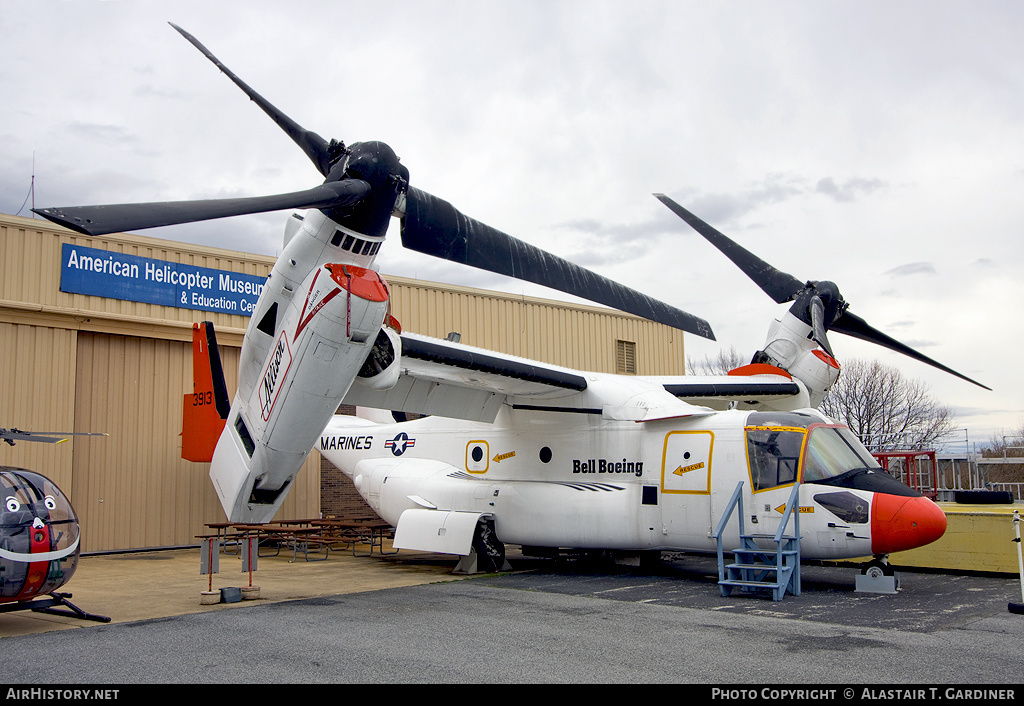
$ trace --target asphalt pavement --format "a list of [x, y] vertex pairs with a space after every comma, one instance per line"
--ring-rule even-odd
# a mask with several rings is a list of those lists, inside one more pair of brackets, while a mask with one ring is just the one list
[[[938, 700], [958, 697], [944, 685], [1011, 702], [1024, 699], [1024, 616], [1009, 612], [1008, 603], [1022, 601], [1018, 576], [900, 571], [900, 590], [894, 594], [858, 593], [854, 586], [856, 569], [848, 566], [804, 565], [801, 595], [774, 602], [769, 595], [721, 597], [713, 556], [671, 556], [653, 566], [633, 567], [589, 559], [534, 560], [509, 552], [513, 571], [469, 577], [454, 576], [450, 557], [409, 553], [367, 557], [333, 554], [324, 562], [289, 561], [290, 555], [261, 559], [251, 583], [260, 587], [260, 599], [200, 606], [200, 594], [208, 588], [245, 586], [250, 582], [235, 557], [222, 557], [220, 574], [201, 577], [197, 550], [144, 554], [85, 557], [67, 589], [80, 609], [111, 616], [109, 624], [36, 614], [0, 614], [0, 654], [4, 654], [4, 682], [17, 685], [276, 684], [366, 683], [513, 684], [593, 683], [739, 685], [817, 685], [812, 700], [873, 701], [895, 686], [928, 685], [920, 693]], [[980, 693], [978, 685], [1000, 685], [1002, 691]], [[837, 686], [832, 699], [822, 697], [822, 687]]]

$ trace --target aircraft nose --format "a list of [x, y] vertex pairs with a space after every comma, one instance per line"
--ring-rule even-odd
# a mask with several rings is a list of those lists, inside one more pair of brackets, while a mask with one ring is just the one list
[[946, 516], [940, 507], [926, 497], [909, 497], [893, 495], [885, 493], [876, 493], [872, 502], [871, 521], [872, 554], [884, 554], [916, 548], [934, 542], [944, 534], [947, 526]]

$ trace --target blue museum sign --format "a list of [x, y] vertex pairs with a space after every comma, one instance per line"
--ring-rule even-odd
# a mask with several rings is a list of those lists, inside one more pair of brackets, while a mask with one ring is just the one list
[[66, 243], [62, 247], [60, 290], [64, 292], [82, 294], [189, 309], [250, 316], [267, 279], [263, 277], [153, 259]]

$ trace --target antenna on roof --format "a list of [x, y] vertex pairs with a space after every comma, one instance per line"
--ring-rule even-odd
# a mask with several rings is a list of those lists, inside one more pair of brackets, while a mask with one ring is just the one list
[[32, 217], [34, 218], [37, 216], [34, 212], [35, 205], [34, 194], [34, 182], [35, 160], [35, 154], [33, 151], [32, 172], [29, 191], [24, 202], [15, 215], [20, 215], [21, 211], [24, 209], [25, 205], [31, 197], [33, 213]]

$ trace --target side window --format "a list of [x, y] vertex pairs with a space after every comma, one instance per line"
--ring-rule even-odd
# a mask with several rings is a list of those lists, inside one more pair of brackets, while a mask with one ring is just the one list
[[240, 413], [235, 422], [235, 427], [245, 449], [249, 457], [253, 456], [255, 449], [255, 444], [245, 423]]
[[796, 481], [800, 463], [800, 457], [806, 430], [775, 427], [748, 427], [746, 431], [748, 460], [754, 491], [756, 491], [792, 483]]

